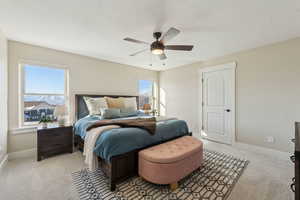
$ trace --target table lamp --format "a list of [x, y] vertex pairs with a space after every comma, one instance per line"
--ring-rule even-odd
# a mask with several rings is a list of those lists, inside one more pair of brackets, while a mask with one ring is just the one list
[[59, 126], [64, 126], [66, 122], [66, 111], [67, 111], [65, 106], [63, 105], [58, 105], [57, 107], [56, 105], [54, 112], [54, 116], [56, 116], [57, 120]]
[[144, 104], [143, 106], [143, 110], [144, 110], [146, 114], [149, 114], [151, 109], [151, 105], [149, 104]]

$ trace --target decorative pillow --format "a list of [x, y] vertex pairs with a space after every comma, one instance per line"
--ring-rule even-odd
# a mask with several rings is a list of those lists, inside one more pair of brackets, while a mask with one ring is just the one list
[[120, 111], [120, 117], [127, 117], [136, 116], [138, 115], [138, 111], [133, 108], [134, 107], [131, 107], [127, 108], [121, 108]]
[[117, 98], [105, 97], [106, 103], [107, 101], [108, 108], [120, 108], [118, 109], [123, 108], [125, 107], [123, 98]]
[[132, 109], [137, 110], [137, 102], [136, 97], [127, 97], [125, 98], [121, 98], [123, 99], [125, 108], [134, 108]]
[[132, 107], [124, 107], [126, 108], [121, 108], [120, 111], [122, 113], [135, 112], [137, 111]]
[[107, 102], [106, 102], [105, 98], [98, 98], [84, 97], [85, 102], [89, 111], [89, 114], [92, 115], [100, 115], [101, 113], [101, 109], [104, 108], [108, 108]]
[[102, 117], [102, 119], [110, 119], [119, 118], [120, 116], [120, 109], [114, 108], [103, 108], [105, 109], [101, 109]]

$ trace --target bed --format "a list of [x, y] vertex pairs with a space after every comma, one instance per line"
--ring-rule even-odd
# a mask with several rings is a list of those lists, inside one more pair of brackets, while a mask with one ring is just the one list
[[[138, 170], [138, 151], [149, 147], [187, 135], [193, 135], [188, 132], [188, 128], [186, 122], [182, 120], [176, 120], [174, 119], [157, 123], [157, 129], [155, 135], [150, 135], [144, 130], [137, 128], [126, 128], [114, 129], [103, 132], [97, 141], [94, 151], [98, 158], [99, 166], [109, 179], [110, 190], [114, 191], [117, 183], [137, 174]], [[94, 98], [99, 97], [110, 97], [114, 98], [123, 97], [135, 97], [138, 105], [139, 100], [138, 96], [110, 95], [95, 95], [77, 94], [75, 97], [75, 108], [76, 122], [74, 125], [74, 146], [83, 152], [85, 130], [89, 125], [98, 120], [102, 120], [97, 116], [89, 116], [89, 112], [85, 103], [84, 97], [90, 97]], [[131, 119], [145, 117], [149, 117], [142, 113], [135, 116], [130, 117]]]

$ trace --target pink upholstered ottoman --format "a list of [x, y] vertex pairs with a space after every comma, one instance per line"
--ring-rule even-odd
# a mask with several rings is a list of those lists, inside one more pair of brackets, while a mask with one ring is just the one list
[[174, 140], [158, 145], [148, 148], [139, 152], [139, 175], [146, 180], [153, 183], [160, 184], [170, 184], [172, 190], [175, 190], [179, 184], [177, 182], [195, 170], [200, 167], [203, 159], [203, 145], [201, 141], [193, 137], [189, 136], [184, 136]]

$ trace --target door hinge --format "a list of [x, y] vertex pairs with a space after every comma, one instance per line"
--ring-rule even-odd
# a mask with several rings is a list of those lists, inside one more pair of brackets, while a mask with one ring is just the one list
[[202, 108], [204, 106], [204, 102], [202, 102]]
[[204, 130], [204, 126], [203, 127], [202, 125], [201, 130]]
[[201, 80], [203, 84], [204, 80], [204, 79], [202, 78]]

